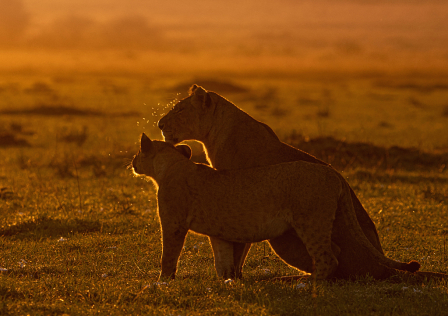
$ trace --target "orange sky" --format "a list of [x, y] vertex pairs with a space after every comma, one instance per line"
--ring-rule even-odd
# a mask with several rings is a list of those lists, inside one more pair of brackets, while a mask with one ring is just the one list
[[192, 0], [188, 1], [172, 0], [157, 1], [151, 0], [1, 0], [0, 5], [0, 50], [22, 48], [28, 51], [35, 49], [81, 49], [93, 50], [104, 49], [144, 51], [183, 54], [206, 54], [229, 58], [234, 57], [255, 56], [294, 58], [318, 65], [322, 61], [334, 63], [360, 60], [364, 63], [375, 63], [388, 59], [388, 64], [408, 60], [413, 65], [426, 60], [437, 60], [437, 67], [444, 66], [448, 59], [448, 1], [352, 0], [331, 1], [327, 0], [304, 1], [286, 0], [273, 1], [237, 0]]
[[219, 1], [197, 0], [184, 1], [176, 0], [155, 1], [141, 0], [38, 0], [3, 0], [21, 3], [30, 17], [29, 32], [37, 32], [58, 20], [66, 19], [70, 16], [82, 17], [103, 23], [121, 17], [138, 15], [147, 19], [150, 24], [158, 28], [169, 30], [205, 32], [207, 27], [220, 32], [252, 32], [256, 31], [287, 32], [304, 36], [316, 34], [320, 37], [327, 35], [353, 36], [374, 35], [386, 38], [395, 34], [407, 35], [410, 39], [425, 36], [443, 38], [448, 32], [448, 1], [366, 1], [360, 0], [344, 1], [301, 1], [283, 0], [277, 1], [231, 0]]

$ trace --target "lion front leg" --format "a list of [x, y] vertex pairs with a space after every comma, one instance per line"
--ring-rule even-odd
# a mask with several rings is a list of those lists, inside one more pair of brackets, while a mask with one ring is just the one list
[[165, 280], [174, 279], [176, 273], [178, 260], [183, 246], [186, 235], [189, 230], [181, 230], [179, 229], [173, 232], [163, 229], [162, 236], [162, 257], [161, 262], [162, 270], [160, 275], [159, 280]]
[[243, 243], [233, 243], [233, 255], [235, 270], [235, 278], [239, 278], [238, 279], [242, 278], [242, 268], [251, 246], [250, 242], [245, 244]]
[[233, 243], [217, 238], [209, 237], [212, 247], [214, 255], [215, 264], [215, 268], [218, 276], [225, 279], [235, 279], [235, 268], [233, 254], [234, 249], [233, 247]]

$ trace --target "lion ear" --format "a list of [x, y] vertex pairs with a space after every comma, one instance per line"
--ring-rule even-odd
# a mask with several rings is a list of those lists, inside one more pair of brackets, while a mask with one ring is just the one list
[[141, 150], [143, 153], [147, 153], [151, 151], [153, 147], [153, 144], [151, 140], [147, 137], [145, 133], [142, 133], [141, 140]]
[[190, 94], [192, 97], [192, 101], [191, 99], [192, 104], [196, 106], [200, 106], [203, 108], [208, 108], [211, 106], [212, 102], [211, 98], [208, 92], [203, 88], [201, 86], [193, 85], [190, 90]]
[[186, 158], [190, 159], [191, 157], [192, 152], [190, 147], [188, 145], [183, 144], [175, 146], [176, 150], [186, 157]]
[[194, 84], [190, 87], [189, 91], [189, 95], [192, 95], [195, 91], [196, 89], [200, 87], [201, 86], [196, 85], [198, 84]]

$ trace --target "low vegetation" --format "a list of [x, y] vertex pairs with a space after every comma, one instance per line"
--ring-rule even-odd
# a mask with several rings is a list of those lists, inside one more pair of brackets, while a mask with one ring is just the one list
[[[126, 166], [138, 149], [139, 134], [144, 131], [153, 138], [161, 138], [155, 123], [183, 90], [186, 80], [165, 79], [154, 88], [141, 78], [74, 77], [69, 80], [55, 78], [17, 79], [0, 85], [15, 88], [1, 90], [0, 120], [0, 315], [43, 315], [210, 315], [444, 315], [448, 309], [448, 281], [418, 281], [398, 279], [377, 282], [368, 276], [356, 280], [318, 283], [283, 283], [271, 281], [273, 277], [299, 273], [281, 262], [266, 243], [254, 244], [244, 265], [244, 280], [224, 282], [215, 276], [212, 253], [207, 238], [189, 233], [180, 259], [177, 279], [167, 284], [156, 282], [160, 271], [161, 241], [154, 186], [143, 179], [134, 177]], [[425, 271], [448, 272], [448, 151], [446, 103], [441, 101], [448, 91], [443, 83], [434, 84], [382, 81], [377, 78], [328, 84], [323, 81], [268, 80], [240, 78], [236, 81], [203, 81], [215, 85], [217, 91], [235, 102], [252, 115], [273, 127], [283, 140], [330, 163], [345, 175], [377, 226], [383, 247], [388, 256], [402, 261], [418, 260]], [[197, 144], [192, 143], [197, 161], [204, 161], [204, 156]]]

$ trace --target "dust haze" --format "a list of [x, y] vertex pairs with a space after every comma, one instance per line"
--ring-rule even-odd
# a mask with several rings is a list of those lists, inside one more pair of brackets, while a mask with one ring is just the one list
[[195, 0], [186, 2], [171, 0], [162, 2], [137, 0], [124, 1], [61, 1], [1, 0], [0, 5], [0, 71], [30, 70], [34, 71], [51, 70], [139, 72], [160, 74], [181, 72], [186, 73], [222, 72], [231, 73], [293, 73], [321, 71], [351, 72], [446, 72], [448, 57], [448, 4], [442, 1], [362, 1], [350, 0], [334, 2], [324, 0], [299, 2], [284, 0], [275, 2], [265, 1], [211, 1]]

